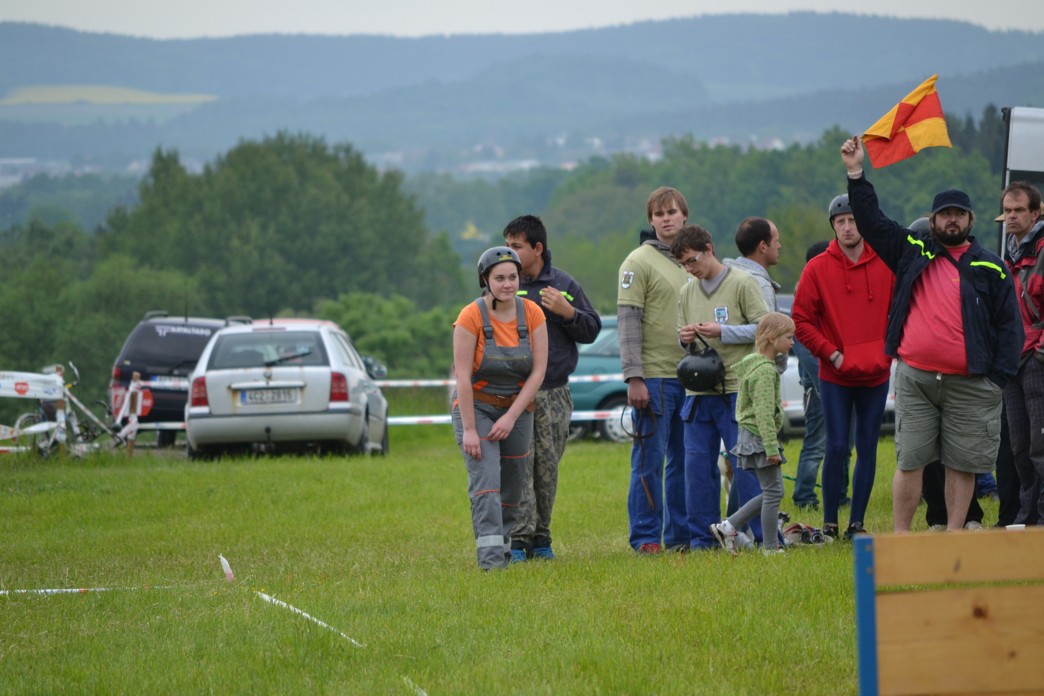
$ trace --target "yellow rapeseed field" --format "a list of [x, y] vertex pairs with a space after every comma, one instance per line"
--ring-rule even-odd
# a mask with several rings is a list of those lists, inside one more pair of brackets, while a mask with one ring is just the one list
[[198, 104], [218, 100], [216, 95], [180, 93], [159, 93], [114, 86], [98, 85], [49, 85], [45, 86], [32, 86], [15, 89], [0, 101], [0, 105], [5, 106], [40, 104], [60, 104], [79, 103], [102, 104], [140, 104], [144, 105], [167, 104]]

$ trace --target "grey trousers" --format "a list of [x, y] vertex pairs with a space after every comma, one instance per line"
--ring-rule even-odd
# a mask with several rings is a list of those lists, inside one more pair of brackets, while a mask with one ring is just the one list
[[481, 568], [506, 567], [510, 554], [510, 534], [515, 522], [522, 493], [525, 468], [529, 455], [533, 431], [533, 414], [525, 411], [519, 417], [511, 434], [504, 440], [494, 442], [487, 439], [493, 424], [507, 411], [484, 403], [475, 403], [476, 428], [480, 438], [481, 458], [476, 459], [462, 452], [463, 426], [458, 406], [453, 406], [452, 417], [457, 444], [461, 449], [468, 474], [468, 488], [478, 564]]
[[771, 530], [777, 530], [777, 521], [780, 504], [784, 494], [782, 467], [778, 465], [772, 465], [761, 468], [755, 470], [763, 492], [747, 502], [728, 518], [734, 529], [741, 529], [760, 513], [763, 533], [763, 548], [770, 550], [778, 548], [778, 535]]
[[1038, 525], [1044, 520], [1044, 491], [1041, 482], [1044, 477], [1044, 365], [1031, 356], [1021, 367], [1016, 377], [1008, 382], [1004, 392], [1004, 400], [1015, 467], [1020, 483], [1020, 510], [1014, 522], [1023, 524]]

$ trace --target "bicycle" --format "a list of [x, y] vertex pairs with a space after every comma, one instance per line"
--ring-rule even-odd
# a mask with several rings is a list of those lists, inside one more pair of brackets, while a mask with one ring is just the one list
[[72, 361], [69, 365], [75, 377], [71, 383], [65, 383], [65, 369], [61, 364], [45, 367], [41, 373], [0, 373], [0, 375], [21, 375], [25, 378], [20, 384], [24, 385], [20, 393], [16, 386], [14, 395], [0, 388], [0, 396], [18, 396], [24, 398], [37, 398], [38, 407], [35, 411], [22, 414], [16, 419], [11, 438], [17, 443], [10, 451], [37, 453], [45, 457], [64, 448], [75, 456], [83, 456], [91, 452], [115, 449], [127, 443], [117, 427], [110, 427], [81, 402], [71, 391], [80, 382], [80, 375]]

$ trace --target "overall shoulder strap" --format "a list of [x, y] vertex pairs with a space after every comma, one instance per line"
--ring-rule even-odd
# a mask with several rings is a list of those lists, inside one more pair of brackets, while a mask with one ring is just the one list
[[520, 342], [528, 340], [528, 327], [526, 317], [525, 307], [522, 299], [516, 296], [515, 300], [516, 306], [516, 317], [518, 333]]
[[495, 343], [494, 336], [489, 313], [483, 298], [478, 298], [475, 301], [479, 308], [482, 320], [484, 337], [486, 341]]

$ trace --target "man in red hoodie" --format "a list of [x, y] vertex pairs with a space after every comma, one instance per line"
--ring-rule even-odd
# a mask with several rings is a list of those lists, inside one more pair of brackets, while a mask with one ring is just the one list
[[888, 394], [891, 360], [884, 350], [888, 311], [891, 304], [894, 281], [893, 273], [859, 234], [849, 203], [848, 194], [834, 197], [827, 214], [835, 236], [825, 252], [812, 259], [803, 270], [793, 305], [793, 316], [798, 340], [819, 360], [820, 395], [826, 428], [826, 450], [822, 472], [825, 533], [838, 536], [838, 503], [853, 411], [856, 419], [855, 444], [857, 455], [849, 523], [844, 535], [845, 539], [864, 532], [864, 518], [876, 472], [876, 453], [883, 412]]

